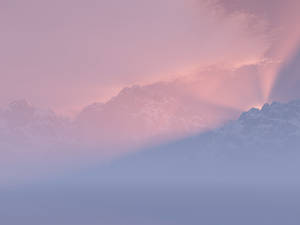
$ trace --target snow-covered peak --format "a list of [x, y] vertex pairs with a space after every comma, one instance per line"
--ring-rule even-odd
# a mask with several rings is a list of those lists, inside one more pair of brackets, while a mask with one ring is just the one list
[[297, 100], [286, 103], [274, 102], [271, 104], [265, 103], [261, 110], [254, 108], [253, 108], [246, 112], [241, 115], [239, 120], [242, 121], [250, 120], [256, 118], [254, 119], [264, 118], [282, 120], [288, 121], [296, 119], [296, 120], [300, 119], [300, 100]]
[[66, 136], [69, 136], [70, 130], [71, 128], [69, 120], [62, 118], [54, 113], [54, 111], [42, 109], [35, 107], [26, 100], [18, 100], [12, 102], [6, 107], [0, 110], [0, 147], [3, 149], [22, 149], [31, 148], [32, 146], [36, 146], [48, 148], [55, 144], [61, 143], [66, 140]]
[[239, 146], [240, 144], [247, 145], [267, 145], [267, 144], [282, 146], [293, 143], [299, 139], [300, 141], [300, 100], [284, 103], [274, 102], [270, 104], [265, 104], [261, 109], [253, 108], [246, 112], [242, 113], [238, 120], [230, 122], [225, 126], [219, 129], [214, 132], [218, 137], [222, 137], [223, 142], [230, 143], [235, 146]]
[[25, 99], [18, 99], [20, 100], [11, 101], [13, 102], [9, 103], [8, 108], [9, 109], [13, 110], [16, 109], [30, 109], [35, 108]]
[[125, 88], [117, 95], [106, 103], [95, 103], [83, 109], [76, 119], [75, 123], [81, 133], [79, 136], [84, 136], [88, 139], [93, 139], [99, 142], [124, 143], [129, 144], [142, 143], [154, 140], [164, 140], [192, 134], [206, 130], [211, 129], [225, 121], [229, 118], [233, 118], [237, 113], [236, 111], [204, 102], [198, 99], [193, 99], [184, 92], [178, 90], [165, 81], [145, 86], [134, 86]]

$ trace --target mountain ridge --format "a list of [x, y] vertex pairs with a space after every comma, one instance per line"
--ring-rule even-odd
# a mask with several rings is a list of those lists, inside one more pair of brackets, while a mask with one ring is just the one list
[[135, 183], [146, 182], [167, 182], [185, 180], [192, 180], [198, 182], [205, 180], [234, 180], [234, 182], [244, 182], [254, 179], [260, 179], [266, 182], [285, 180], [289, 182], [297, 182], [300, 160], [300, 100], [284, 103], [273, 102], [272, 104], [265, 104], [261, 109], [253, 108], [241, 114], [239, 119], [229, 122], [223, 127], [187, 138], [142, 150], [136, 153], [132, 153], [104, 165], [96, 166], [91, 170], [97, 173], [93, 176], [90, 169], [82, 173], [82, 177], [87, 176], [87, 180], [98, 183], [115, 182]]

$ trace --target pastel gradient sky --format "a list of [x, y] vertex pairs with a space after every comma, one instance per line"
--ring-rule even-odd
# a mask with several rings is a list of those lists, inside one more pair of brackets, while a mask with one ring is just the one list
[[[285, 59], [291, 55], [297, 45], [299, 36], [297, 27], [299, 1], [289, 0], [284, 2], [267, 0], [257, 1], [245, 1], [231, 0], [227, 1], [175, 0], [129, 0], [125, 1], [115, 0], [110, 1], [94, 0], [56, 0], [50, 1], [30, 0], [26, 1], [14, 0], [2, 0], [0, 10], [0, 48], [0, 63], [1, 89], [0, 104], [4, 105], [13, 100], [25, 98], [36, 105], [50, 108], [67, 113], [95, 101], [106, 101], [119, 92], [122, 88], [136, 84], [147, 84], [177, 77], [189, 75], [212, 65], [220, 65], [229, 69], [248, 64], [257, 64], [264, 60]], [[260, 77], [264, 82], [265, 96], [270, 91], [275, 71], [270, 69], [270, 77]], [[204, 85], [210, 85], [208, 80]], [[250, 85], [245, 81], [244, 86]]]
[[[46, 143], [45, 152], [50, 152], [48, 142], [70, 144], [77, 139], [93, 148], [107, 146], [112, 143], [121, 146], [135, 146], [151, 142], [154, 137], [160, 141], [217, 127], [230, 119], [234, 119], [242, 112], [254, 106], [260, 107], [266, 102], [275, 100], [288, 101], [300, 97], [299, 67], [300, 31], [298, 27], [300, 3], [298, 0], [216, 0], [93, 0], [1, 0], [0, 5], [0, 105], [4, 106], [17, 99], [27, 99], [32, 105], [24, 101], [15, 102], [4, 109], [0, 108], [0, 130], [5, 148], [9, 149], [6, 141], [22, 146], [30, 140], [36, 148], [29, 147], [24, 151], [7, 151], [2, 154], [10, 155], [12, 159], [23, 160], [23, 155], [29, 153], [39, 158], [45, 157], [44, 152], [39, 152], [41, 143]], [[49, 108], [60, 113], [73, 116], [74, 120], [66, 121], [51, 112], [40, 111], [35, 108]], [[120, 152], [110, 150], [100, 154], [113, 155]]]
[[[300, 0], [0, 0], [0, 224], [7, 225], [170, 225], [216, 224], [223, 225], [296, 224], [299, 219], [299, 174], [300, 119], [299, 115], [300, 91]], [[298, 99], [288, 104], [263, 104], [275, 101], [287, 102]]]

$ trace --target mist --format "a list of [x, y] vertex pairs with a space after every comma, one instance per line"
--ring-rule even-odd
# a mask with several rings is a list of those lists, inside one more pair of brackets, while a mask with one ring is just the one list
[[0, 221], [6, 225], [173, 225], [242, 225], [299, 225], [299, 160], [300, 132], [299, 51], [300, 31], [298, 27], [300, 3], [296, 0], [178, 0], [111, 0], [68, 0], [39, 1], [2, 0], [0, 10], [0, 91]]

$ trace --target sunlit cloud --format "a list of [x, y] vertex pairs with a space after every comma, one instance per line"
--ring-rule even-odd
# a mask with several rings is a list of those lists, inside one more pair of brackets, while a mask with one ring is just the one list
[[81, 0], [76, 1], [66, 0], [43, 2], [36, 0], [31, 0], [25, 4], [20, 1], [16, 3], [7, 1], [5, 7], [1, 9], [1, 50], [0, 57], [2, 64], [0, 69], [2, 81], [0, 85], [2, 92], [0, 102], [7, 103], [15, 99], [26, 98], [37, 105], [56, 109], [60, 111], [67, 111], [73, 108], [78, 108], [90, 102], [108, 100], [126, 86], [137, 84], [142, 85], [169, 79], [189, 73], [212, 64], [222, 64], [230, 67], [260, 61], [268, 47], [265, 31], [265, 23], [262, 19], [249, 29], [249, 24], [253, 24], [255, 19], [246, 13], [227, 14], [223, 9], [205, 1], [161, 0], [148, 1], [142, 0], [116, 1], [119, 3], [105, 1]]
[[220, 0], [216, 2], [223, 4], [221, 5], [230, 12], [234, 13], [238, 12], [242, 12], [250, 14], [254, 16], [259, 20], [264, 20], [267, 24], [268, 29], [266, 30], [269, 35], [270, 48], [265, 53], [266, 60], [275, 62], [272, 67], [270, 67], [260, 76], [263, 87], [265, 101], [268, 101], [275, 82], [278, 77], [281, 70], [291, 58], [296, 54], [297, 46], [299, 45], [300, 37], [300, 31], [295, 21], [299, 21], [300, 17], [299, 11], [300, 5], [299, 1], [295, 0], [290, 0], [283, 2], [279, 0], [254, 0], [250, 1], [232, 0]]
[[[38, 162], [57, 160], [63, 162], [77, 160], [115, 157], [135, 150], [140, 147], [180, 138], [219, 127], [228, 121], [237, 118], [241, 112], [253, 107], [260, 107], [266, 102], [273, 100], [288, 100], [298, 95], [298, 77], [293, 69], [297, 64], [299, 55], [300, 31], [297, 26], [300, 5], [299, 1], [289, 0], [284, 3], [280, 0], [254, 0], [250, 1], [236, 0], [130, 0], [126, 1], [62, 0], [47, 1], [30, 0], [26, 1], [6, 1], [0, 11], [1, 39], [0, 66], [1, 88], [0, 104], [3, 105], [16, 99], [28, 99], [37, 107], [21, 102], [25, 108], [11, 110], [11, 105], [0, 111], [1, 145], [5, 150], [1, 153], [7, 165], [23, 162], [30, 167]], [[71, 118], [60, 117], [55, 112], [73, 117]], [[38, 108], [50, 108], [54, 110], [42, 111]]]

